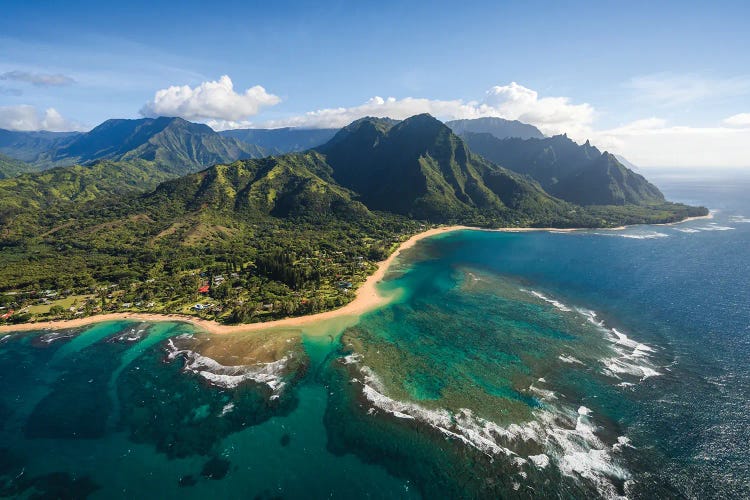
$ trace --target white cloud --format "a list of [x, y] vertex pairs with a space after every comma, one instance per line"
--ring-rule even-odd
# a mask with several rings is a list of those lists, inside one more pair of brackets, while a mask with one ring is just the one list
[[[316, 128], [331, 127], [342, 127], [363, 116], [388, 117], [402, 119], [421, 113], [429, 113], [443, 120], [495, 116], [507, 119], [516, 119], [536, 126], [547, 135], [566, 133], [573, 139], [581, 143], [589, 139], [601, 149], [620, 154], [642, 166], [704, 167], [750, 166], [750, 152], [746, 145], [750, 143], [750, 114], [745, 113], [726, 118], [724, 127], [691, 127], [670, 125], [665, 119], [654, 117], [634, 121], [619, 127], [602, 130], [595, 128], [596, 108], [586, 103], [575, 103], [567, 97], [540, 96], [536, 91], [513, 82], [507, 85], [491, 87], [482, 101], [442, 100], [408, 97], [403, 99], [374, 97], [359, 106], [321, 109], [290, 118], [265, 122], [259, 125], [271, 128], [287, 126]], [[210, 124], [219, 128], [233, 128], [254, 126], [248, 122], [222, 123]], [[741, 90], [740, 79], [734, 79], [735, 85], [718, 85], [719, 90], [725, 92]], [[686, 91], [673, 98], [679, 101], [700, 96], [702, 91]]]
[[63, 86], [75, 83], [75, 79], [63, 74], [58, 74], [36, 73], [16, 70], [0, 74], [0, 80], [5, 80], [29, 83], [38, 86]]
[[484, 101], [443, 100], [409, 97], [398, 99], [393, 97], [383, 98], [377, 95], [360, 105], [352, 107], [328, 108], [309, 112], [299, 116], [265, 122], [263, 126], [273, 128], [282, 127], [335, 128], [342, 127], [363, 116], [387, 117], [398, 119], [404, 119], [415, 114], [428, 113], [443, 120], [474, 118], [493, 116], [509, 119], [517, 119], [537, 126], [546, 134], [551, 134], [584, 132], [594, 119], [594, 109], [588, 104], [572, 104], [567, 97], [539, 97], [536, 92], [512, 81], [509, 85], [493, 87], [487, 91]]
[[205, 120], [205, 124], [212, 128], [212, 129], [216, 131], [220, 131], [234, 129], [257, 128], [255, 123], [251, 121], [247, 120], [224, 120], [208, 119], [210, 120]]
[[654, 118], [640, 120], [612, 129], [592, 132], [592, 142], [601, 148], [624, 155], [631, 161], [639, 166], [700, 168], [715, 167], [750, 167], [750, 150], [747, 146], [750, 142], [750, 125], [744, 128], [669, 126], [666, 121]]
[[234, 91], [233, 83], [229, 76], [224, 75], [217, 81], [204, 82], [193, 88], [186, 86], [173, 86], [156, 92], [153, 100], [145, 104], [140, 112], [144, 116], [177, 116], [189, 120], [215, 120], [240, 121], [257, 114], [262, 107], [271, 106], [280, 102], [280, 98], [267, 92], [262, 86], [257, 85], [249, 88], [240, 94]]
[[750, 93], [750, 77], [744, 76], [720, 79], [716, 78], [709, 78], [698, 75], [679, 75], [667, 73], [655, 74], [635, 77], [626, 83], [626, 87], [630, 88], [634, 93], [635, 100], [644, 101], [654, 105], [665, 106], [679, 106], [701, 101], [719, 98], [730, 98]]
[[482, 109], [490, 116], [498, 116], [508, 119], [514, 119], [537, 126], [544, 133], [548, 135], [567, 133], [575, 137], [585, 136], [595, 117], [595, 109], [587, 103], [577, 104], [572, 104], [567, 97], [539, 97], [537, 92], [513, 82], [509, 85], [492, 87], [487, 93]]
[[750, 113], [740, 113], [729, 117], [723, 120], [723, 124], [733, 127], [750, 127]]
[[14, 106], [0, 106], [0, 128], [5, 129], [21, 131], [34, 131], [38, 130], [57, 131], [62, 131], [81, 130], [81, 126], [64, 118], [58, 111], [53, 108], [49, 108], [42, 112], [33, 106], [29, 105], [18, 105]]

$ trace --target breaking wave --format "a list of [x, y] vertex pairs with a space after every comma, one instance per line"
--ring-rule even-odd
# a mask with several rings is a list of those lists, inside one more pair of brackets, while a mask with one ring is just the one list
[[665, 238], [669, 237], [669, 234], [661, 232], [653, 231], [632, 232], [628, 231], [613, 231], [609, 232], [599, 232], [591, 233], [600, 236], [605, 236], [618, 237], [632, 239], [643, 240]]
[[710, 223], [705, 226], [696, 227], [697, 230], [702, 231], [724, 231], [733, 230], [736, 228], [729, 226], [723, 226], [716, 223]]
[[[457, 440], [491, 457], [500, 456], [508, 457], [519, 470], [519, 477], [523, 479], [527, 477], [524, 467], [545, 468], [554, 462], [561, 473], [576, 480], [585, 480], [605, 497], [617, 497], [619, 493], [615, 484], [630, 479], [630, 473], [619, 464], [615, 455], [622, 446], [622, 441], [609, 445], [597, 436], [591, 410], [583, 406], [576, 410], [558, 404], [553, 392], [531, 386], [530, 391], [540, 396], [544, 403], [541, 408], [533, 410], [533, 419], [527, 422], [502, 426], [476, 415], [468, 408], [451, 411], [444, 409], [430, 409], [413, 402], [399, 401], [387, 396], [383, 383], [367, 365], [359, 365], [360, 379], [356, 378], [351, 381], [361, 384], [363, 395], [372, 406], [368, 413], [372, 414], [380, 410], [396, 418], [414, 420], [426, 424], [446, 437]], [[350, 356], [347, 362], [341, 358], [342, 363], [359, 364], [363, 361], [361, 357], [355, 362]], [[532, 454], [515, 451], [520, 448], [535, 450]]]
[[564, 312], [568, 312], [573, 310], [561, 302], [554, 299], [548, 297], [539, 292], [533, 290], [521, 289], [521, 291], [528, 293], [552, 305], [559, 310]]
[[[595, 311], [587, 309], [570, 306], [534, 290], [520, 289], [550, 304], [562, 312], [578, 314], [603, 334], [604, 338], [610, 342], [610, 346], [613, 355], [601, 359], [602, 371], [605, 375], [622, 380], [622, 376], [632, 376], [642, 381], [650, 377], [662, 375], [650, 361], [651, 354], [655, 352], [654, 348], [631, 339], [625, 334], [614, 328], [607, 327], [604, 321], [600, 319]], [[572, 355], [562, 354], [557, 357], [562, 362], [570, 364], [586, 364]]]
[[283, 375], [292, 356], [288, 355], [273, 362], [251, 365], [225, 366], [210, 358], [191, 350], [178, 348], [174, 343], [171, 338], [167, 342], [167, 359], [171, 361], [179, 357], [183, 357], [185, 363], [183, 370], [197, 374], [212, 384], [224, 388], [234, 388], [246, 381], [250, 381], [268, 386], [273, 392], [272, 398], [277, 397], [285, 385]]

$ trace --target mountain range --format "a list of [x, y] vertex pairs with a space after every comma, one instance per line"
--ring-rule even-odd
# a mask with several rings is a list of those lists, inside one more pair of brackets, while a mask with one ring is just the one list
[[90, 131], [82, 133], [18, 132], [0, 130], [0, 153], [31, 164], [31, 168], [40, 171], [57, 166], [86, 165], [103, 160], [115, 161], [144, 160], [153, 162], [163, 170], [181, 174], [199, 170], [211, 165], [243, 158], [267, 156], [267, 152], [261, 147], [228, 137], [222, 137], [206, 125], [193, 123], [179, 118], [160, 117], [133, 120], [123, 119], [107, 120]]
[[537, 183], [497, 166], [470, 152], [462, 140], [441, 122], [428, 115], [417, 115], [401, 122], [376, 118], [363, 118], [342, 129], [326, 145], [301, 153], [294, 153], [213, 166], [203, 171], [163, 183], [152, 193], [143, 198], [149, 206], [157, 202], [181, 213], [206, 210], [223, 213], [226, 217], [256, 218], [265, 216], [311, 218], [368, 216], [374, 212], [387, 212], [412, 218], [441, 222], [465, 220], [519, 220], [530, 223], [551, 217], [557, 222], [564, 222], [569, 205], [546, 194]]
[[[565, 136], [545, 137], [533, 126], [497, 118], [452, 121], [445, 124], [428, 115], [418, 115], [402, 121], [379, 118], [363, 118], [340, 130], [326, 129], [233, 130], [217, 133], [207, 126], [173, 118], [106, 121], [89, 132], [68, 134], [0, 132], [0, 151], [15, 154], [16, 158], [0, 157], [0, 185], [0, 215], [4, 221], [25, 210], [44, 210], [56, 205], [67, 205], [149, 192], [163, 181], [189, 176], [160, 187], [160, 191], [195, 181], [188, 175], [209, 168], [199, 174], [205, 182], [221, 180], [223, 193], [267, 192], [266, 205], [249, 203], [258, 196], [244, 200], [267, 214], [302, 213], [307, 204], [318, 207], [324, 198], [339, 207], [351, 200], [369, 209], [437, 222], [472, 221], [488, 224], [513, 221], [525, 224], [553, 223], [562, 225], [603, 224], [597, 219], [587, 221], [585, 212], [571, 205], [609, 205], [651, 207], [666, 203], [660, 191], [640, 175], [629, 170], [614, 157], [589, 144], [579, 145]], [[60, 166], [34, 173], [23, 172], [72, 162], [76, 165]], [[287, 150], [307, 149], [303, 154], [289, 154]], [[18, 157], [33, 158], [31, 162], [22, 163]], [[194, 194], [211, 192], [205, 186]], [[250, 144], [242, 140], [256, 140], [262, 144]], [[269, 158], [269, 150], [280, 154]]]
[[665, 199], [657, 187], [650, 183], [642, 176], [625, 167], [613, 154], [602, 152], [588, 142], [580, 146], [565, 135], [543, 138], [522, 139], [516, 138], [499, 138], [487, 133], [464, 133], [462, 137], [471, 149], [491, 161], [536, 180], [546, 192], [561, 199], [580, 205], [643, 205], [663, 203]]

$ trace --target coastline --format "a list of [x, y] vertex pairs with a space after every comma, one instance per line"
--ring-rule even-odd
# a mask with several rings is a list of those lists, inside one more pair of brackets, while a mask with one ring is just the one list
[[190, 323], [209, 333], [221, 334], [256, 331], [274, 328], [296, 328], [322, 321], [343, 317], [361, 315], [387, 303], [389, 299], [381, 295], [377, 290], [377, 286], [394, 260], [404, 251], [414, 246], [418, 241], [439, 234], [465, 229], [478, 229], [465, 226], [448, 226], [430, 229], [412, 236], [401, 244], [388, 258], [378, 263], [378, 267], [356, 291], [355, 299], [340, 308], [311, 315], [286, 318], [265, 322], [231, 325], [226, 325], [188, 315], [128, 312], [102, 314], [67, 320], [58, 320], [0, 326], [0, 333], [53, 329], [71, 329], [105, 321], [128, 320], [154, 322], [176, 321]]
[[[540, 228], [528, 227], [482, 228], [460, 225], [452, 225], [433, 228], [414, 235], [405, 241], [386, 259], [378, 263], [378, 267], [356, 291], [355, 299], [340, 308], [310, 315], [286, 318], [265, 322], [231, 325], [225, 325], [214, 321], [181, 314], [144, 313], [134, 312], [108, 313], [67, 320], [57, 320], [6, 325], [0, 325], [0, 334], [25, 331], [75, 328], [101, 322], [123, 320], [154, 322], [167, 322], [171, 321], [189, 323], [209, 333], [222, 334], [257, 331], [275, 328], [297, 328], [323, 321], [346, 317], [354, 317], [376, 309], [388, 303], [389, 299], [378, 292], [377, 285], [383, 278], [387, 270], [398, 256], [421, 240], [435, 236], [461, 230], [468, 230], [494, 232], [535, 232], [539, 231], [570, 232], [587, 231], [593, 228]], [[652, 225], [673, 225], [700, 219], [712, 219], [714, 214], [710, 213], [705, 216], [690, 217], [678, 222]], [[602, 228], [606, 230], [624, 230], [629, 226], [620, 226], [613, 228]]]

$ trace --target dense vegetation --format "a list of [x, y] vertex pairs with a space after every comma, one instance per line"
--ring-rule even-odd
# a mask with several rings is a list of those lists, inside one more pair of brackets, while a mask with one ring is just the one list
[[527, 175], [537, 181], [546, 192], [561, 199], [580, 205], [639, 205], [664, 203], [664, 197], [657, 187], [650, 183], [642, 176], [626, 168], [612, 154], [602, 153], [588, 142], [580, 146], [564, 135], [549, 138], [524, 140], [516, 138], [499, 139], [491, 134], [465, 133], [463, 138], [471, 149], [491, 161], [521, 174]]
[[4, 272], [0, 287], [0, 316], [9, 321], [25, 321], [33, 317], [70, 317], [108, 311], [182, 312], [229, 322], [257, 321], [320, 311], [342, 305], [353, 299], [353, 291], [403, 239], [433, 223], [458, 222], [491, 227], [513, 226], [602, 227], [632, 223], [671, 222], [706, 210], [667, 202], [632, 205], [581, 207], [548, 195], [536, 181], [500, 167], [473, 153], [448, 127], [426, 114], [399, 121], [367, 118], [353, 123], [316, 150], [215, 165], [202, 171], [177, 178], [156, 160], [101, 161], [88, 166], [66, 167], [0, 181], [0, 266]]
[[29, 164], [25, 162], [0, 154], [0, 179], [14, 177], [23, 173], [33, 172], [34, 168]]

